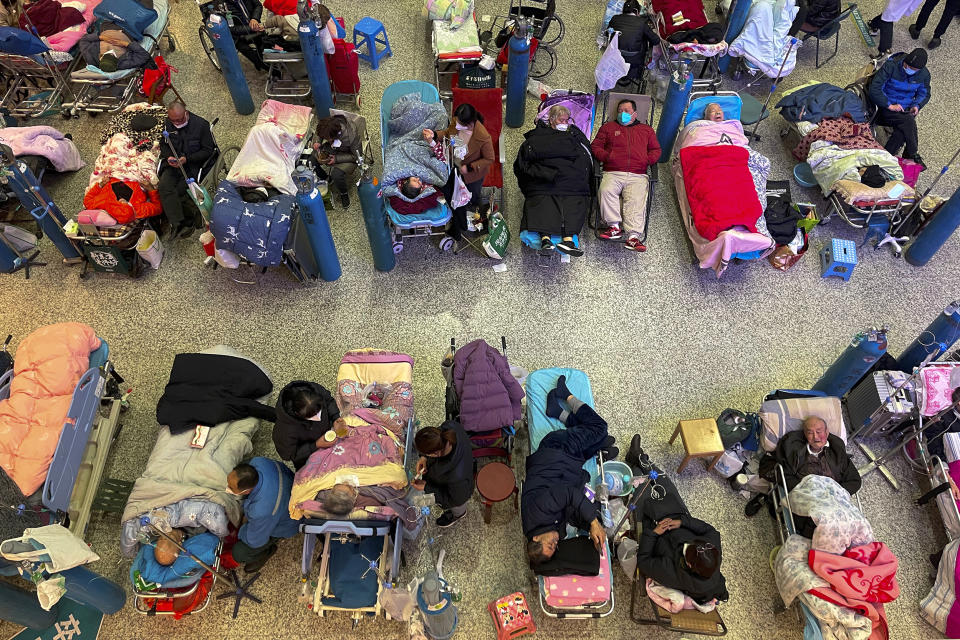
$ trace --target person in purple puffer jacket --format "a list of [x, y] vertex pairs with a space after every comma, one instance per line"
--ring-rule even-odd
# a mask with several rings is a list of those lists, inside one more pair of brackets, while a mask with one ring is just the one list
[[511, 373], [505, 356], [482, 340], [478, 339], [467, 344], [456, 352], [453, 359], [453, 383], [460, 406], [460, 423], [467, 432], [485, 432], [511, 425], [522, 416], [521, 400], [525, 397], [523, 389]]

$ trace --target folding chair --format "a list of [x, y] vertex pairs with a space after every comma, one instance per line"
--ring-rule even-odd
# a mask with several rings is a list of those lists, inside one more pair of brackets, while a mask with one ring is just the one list
[[[816, 39], [815, 58], [815, 66], [818, 70], [822, 64], [826, 64], [837, 54], [839, 46], [839, 35], [842, 23], [857, 7], [856, 3], [848, 5], [846, 9], [840, 12], [840, 14], [818, 30], [814, 32], [806, 32], [802, 39], [805, 42], [812, 37]], [[819, 56], [820, 46], [820, 41], [827, 40], [832, 37], [834, 38], [834, 52], [821, 63]]]

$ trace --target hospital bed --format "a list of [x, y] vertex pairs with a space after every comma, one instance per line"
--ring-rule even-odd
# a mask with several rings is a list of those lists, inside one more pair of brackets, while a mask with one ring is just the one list
[[435, 83], [442, 98], [452, 98], [451, 89], [456, 86], [460, 70], [465, 66], [478, 63], [484, 52], [480, 44], [479, 29], [475, 17], [471, 16], [469, 21], [455, 29], [445, 20], [432, 20], [431, 45], [434, 56]]
[[[755, 187], [762, 184], [762, 189], [757, 189], [757, 199], [760, 205], [760, 216], [755, 220], [756, 231], [751, 231], [745, 226], [738, 224], [719, 232], [714, 239], [706, 240], [698, 230], [693, 209], [688, 198], [688, 188], [681, 159], [681, 152], [690, 136], [686, 134], [691, 123], [702, 119], [705, 107], [711, 103], [720, 104], [727, 122], [739, 122], [742, 100], [735, 92], [692, 93], [682, 122], [683, 126], [678, 138], [671, 166], [680, 213], [698, 261], [701, 268], [712, 268], [719, 278], [733, 260], [745, 261], [762, 259], [774, 249], [775, 243], [767, 231], [763, 213], [766, 197], [766, 181], [769, 170], [769, 161], [759, 154], [749, 153], [747, 162]], [[720, 146], [713, 144], [705, 146]]]
[[[125, 410], [125, 394], [121, 393], [117, 384], [123, 382], [109, 359], [109, 347], [102, 338], [100, 347], [90, 354], [89, 367], [77, 383], [54, 451], [41, 490], [27, 498], [27, 508], [39, 504], [58, 518], [69, 517], [69, 529], [78, 536], [83, 537], [90, 519], [95, 497], [101, 482], [110, 448], [120, 432], [120, 413]], [[11, 369], [0, 378], [0, 400], [9, 399], [15, 370]], [[7, 505], [13, 509], [22, 508], [26, 505]]]
[[[382, 613], [378, 595], [385, 585], [395, 584], [399, 576], [404, 523], [390, 507], [355, 509], [343, 519], [324, 513], [320, 504], [313, 501], [295, 504], [296, 496], [291, 499], [291, 510], [304, 515], [300, 525], [303, 541], [301, 564], [302, 598], [309, 601], [314, 612], [321, 616], [338, 611], [350, 612], [355, 627], [363, 617]], [[367, 424], [362, 412], [352, 412], [363, 399], [363, 388], [373, 383], [393, 385], [391, 396], [398, 403], [394, 406], [382, 406], [386, 410], [380, 417], [390, 415], [391, 429], [396, 429], [403, 452], [403, 465], [409, 477], [412, 462], [414, 426], [412, 383], [413, 359], [406, 354], [370, 349], [361, 349], [345, 353], [338, 370], [335, 396], [343, 418], [351, 425]], [[312, 596], [309, 592], [316, 547], [318, 540], [322, 540], [319, 573]]]
[[[543, 612], [550, 617], [573, 619], [600, 618], [608, 616], [615, 608], [610, 544], [607, 539], [601, 552], [600, 571], [597, 576], [559, 576], [551, 577], [537, 576], [540, 606]], [[526, 381], [526, 423], [530, 439], [530, 453], [535, 452], [543, 438], [552, 431], [564, 428], [559, 421], [548, 417], [545, 412], [547, 394], [556, 387], [557, 380], [562, 375], [566, 375], [566, 385], [572, 394], [589, 406], [595, 406], [589, 379], [582, 370], [564, 368], [539, 369], [530, 373]], [[583, 467], [590, 475], [590, 486], [596, 488], [603, 479], [603, 464], [602, 455], [585, 462]], [[576, 536], [577, 532], [568, 527], [567, 537]]]
[[[73, 102], [64, 102], [64, 111], [78, 117], [81, 110], [93, 114], [104, 112], [116, 112], [128, 105], [138, 91], [144, 67], [107, 72], [91, 65], [73, 71], [70, 75], [70, 81], [76, 88], [76, 96]], [[137, 41], [150, 54], [151, 62], [160, 52], [160, 39], [166, 37], [170, 52], [174, 50], [175, 46], [173, 38], [167, 30], [169, 11], [169, 0], [154, 0], [153, 9], [157, 15], [154, 21], [140, 33], [139, 26], [130, 21], [118, 18], [115, 12], [101, 14], [95, 8], [94, 13], [101, 19], [109, 19], [120, 27], [125, 34]], [[142, 11], [142, 7], [134, 0], [126, 0], [136, 9]], [[114, 7], [123, 8], [123, 2], [114, 2]]]
[[9, 86], [0, 101], [0, 107], [7, 109], [12, 116], [24, 118], [40, 117], [59, 111], [63, 99], [72, 99], [73, 93], [68, 80], [69, 74], [76, 62], [68, 54], [65, 58], [33, 34], [14, 27], [0, 27], [0, 69], [9, 79]]

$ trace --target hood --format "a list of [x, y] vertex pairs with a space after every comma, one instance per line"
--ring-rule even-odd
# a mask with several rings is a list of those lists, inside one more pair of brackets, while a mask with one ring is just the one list
[[307, 419], [300, 418], [294, 414], [292, 403], [293, 392], [300, 388], [306, 388], [314, 391], [324, 397], [329, 396], [329, 391], [320, 384], [308, 381], [297, 380], [291, 382], [284, 387], [279, 394], [276, 407], [278, 422], [299, 423], [305, 424], [310, 423], [312, 426], [321, 425], [325, 427], [329, 425], [329, 417], [324, 415], [321, 421], [314, 423]]

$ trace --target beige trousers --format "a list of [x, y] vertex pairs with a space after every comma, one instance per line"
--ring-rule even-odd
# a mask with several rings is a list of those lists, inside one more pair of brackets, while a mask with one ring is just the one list
[[[621, 225], [627, 234], [642, 234], [645, 226], [647, 198], [649, 186], [649, 177], [644, 174], [638, 174], [627, 172], [614, 171], [603, 173], [599, 194], [601, 215], [606, 225]], [[621, 195], [623, 201], [621, 214]]]

